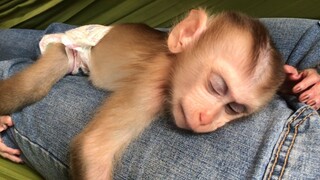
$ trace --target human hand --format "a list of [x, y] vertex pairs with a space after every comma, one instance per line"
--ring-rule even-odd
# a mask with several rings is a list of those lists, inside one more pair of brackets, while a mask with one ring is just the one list
[[284, 70], [286, 74], [286, 80], [280, 91], [283, 93], [289, 93], [297, 96], [300, 102], [302, 102], [310, 106], [316, 110], [320, 109], [320, 76], [316, 70], [317, 69], [312, 69], [312, 68], [304, 70], [300, 72], [294, 67], [289, 65], [285, 65]]
[[[23, 162], [21, 158], [19, 156], [21, 152], [19, 151], [21, 150], [11, 148], [5, 145], [0, 136], [0, 156], [2, 156], [2, 157], [10, 160], [17, 163], [21, 163]], [[4, 131], [9, 127], [13, 126], [13, 124], [12, 120], [10, 116], [0, 116], [0, 133]]]

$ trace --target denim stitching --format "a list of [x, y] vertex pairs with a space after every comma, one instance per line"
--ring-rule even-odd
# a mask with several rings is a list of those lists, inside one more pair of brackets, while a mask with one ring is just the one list
[[290, 132], [290, 126], [292, 123], [293, 122], [308, 108], [306, 107], [302, 109], [301, 110], [298, 115], [297, 115], [288, 123], [287, 128], [288, 128], [278, 147], [277, 152], [275, 155], [275, 157], [272, 167], [271, 166], [271, 171], [269, 172], [268, 179], [269, 180], [271, 179], [273, 172], [274, 174], [275, 167], [278, 161], [280, 152], [281, 152], [282, 147], [286, 139]]
[[14, 130], [16, 133], [17, 134], [22, 138], [24, 139], [31, 144], [34, 145], [38, 146], [40, 150], [41, 149], [43, 151], [47, 152], [53, 160], [57, 162], [62, 166], [67, 169], [68, 169], [68, 166], [59, 160], [55, 155], [51, 153], [43, 147], [37, 143], [34, 142], [30, 139], [21, 133], [18, 129], [14, 128]]
[[281, 172], [279, 176], [279, 179], [282, 179], [283, 173], [284, 175], [285, 168], [287, 164], [291, 150], [292, 150], [294, 143], [298, 133], [298, 129], [300, 125], [304, 123], [309, 117], [316, 114], [317, 113], [312, 112], [314, 113], [312, 113], [308, 115], [296, 125], [295, 124], [294, 131], [294, 135], [292, 139], [291, 143], [287, 151], [285, 159]]

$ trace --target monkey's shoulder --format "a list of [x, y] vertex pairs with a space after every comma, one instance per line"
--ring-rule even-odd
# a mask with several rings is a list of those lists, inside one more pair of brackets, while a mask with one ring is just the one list
[[122, 53], [119, 54], [124, 55], [124, 51], [128, 56], [134, 52], [137, 54], [153, 54], [163, 52], [168, 52], [166, 43], [167, 39], [167, 33], [162, 31], [157, 30], [144, 24], [130, 23], [132, 24], [121, 24], [112, 26], [109, 32], [104, 36], [96, 48], [95, 46], [94, 49], [98, 49], [99, 46], [104, 46], [104, 52], [106, 48], [113, 49], [113, 54], [120, 49]]
[[164, 39], [167, 37], [167, 33], [153, 28], [145, 24], [141, 23], [127, 23], [125, 24], [119, 24], [114, 26], [114, 30], [118, 31], [120, 33], [125, 36], [127, 34], [131, 34], [141, 38], [157, 38]]
[[112, 26], [112, 28], [106, 35], [106, 37], [110, 40], [108, 41], [115, 40], [119, 42], [127, 43], [145, 46], [153, 46], [157, 44], [161, 44], [166, 43], [167, 37], [167, 33], [153, 28], [145, 24], [135, 23], [129, 23], [125, 24], [120, 24]]

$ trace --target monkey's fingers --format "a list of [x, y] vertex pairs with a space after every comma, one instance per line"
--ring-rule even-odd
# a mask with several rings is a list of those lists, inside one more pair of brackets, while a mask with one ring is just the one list
[[293, 87], [293, 92], [296, 93], [300, 93], [304, 91], [305, 91], [310, 88], [317, 83], [319, 83], [320, 81], [320, 76], [315, 69], [307, 69], [302, 72], [302, 78], [303, 78], [298, 84]]

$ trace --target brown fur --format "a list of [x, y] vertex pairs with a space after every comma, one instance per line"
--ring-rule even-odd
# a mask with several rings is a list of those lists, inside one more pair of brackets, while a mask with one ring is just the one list
[[68, 68], [68, 64], [67, 57], [64, 51], [64, 45], [60, 44], [50, 45], [48, 52], [38, 59], [33, 65], [14, 75], [8, 79], [0, 80], [0, 99], [2, 103], [0, 103], [0, 115], [8, 115], [20, 109], [41, 99], [46, 96], [53, 85], [67, 73]]
[[[98, 112], [82, 133], [76, 137], [72, 144], [71, 152], [72, 156], [72, 174], [77, 176], [75, 179], [103, 179], [111, 176], [111, 168], [115, 159], [119, 158], [122, 152], [132, 139], [138, 136], [143, 130], [155, 117], [163, 107], [165, 100], [171, 66], [170, 54], [165, 45], [166, 34], [152, 29], [143, 25], [120, 25], [113, 28], [92, 51], [91, 76], [92, 83], [103, 89], [111, 89], [115, 91], [112, 95], [110, 99], [101, 106]], [[121, 34], [130, 34], [133, 36], [128, 36], [121, 38]], [[89, 173], [84, 165], [97, 168], [90, 168]], [[119, 69], [125, 70], [125, 73], [118, 73]], [[94, 154], [106, 154], [103, 156], [97, 156]], [[108, 54], [108, 58], [104, 58], [106, 54]], [[86, 171], [88, 174], [81, 174]], [[92, 164], [87, 163], [92, 161]]]
[[[208, 132], [214, 130], [227, 122], [253, 112], [270, 100], [283, 80], [283, 75], [281, 58], [272, 45], [267, 31], [259, 22], [241, 14], [228, 12], [209, 18], [203, 10], [193, 11], [171, 31], [168, 35], [144, 25], [132, 24], [116, 25], [111, 30], [92, 50], [92, 57], [89, 65], [90, 73], [90, 79], [96, 87], [114, 91], [112, 95], [98, 110], [93, 118], [81, 133], [74, 138], [71, 145], [71, 174], [74, 179], [111, 179], [114, 164], [118, 161], [127, 145], [141, 133], [164, 109], [168, 102], [177, 126], [199, 132]], [[0, 81], [0, 115], [9, 114], [44, 97], [54, 84], [67, 73], [68, 67], [67, 59], [61, 44], [51, 46], [42, 57], [34, 64], [9, 79]], [[213, 47], [220, 37], [238, 36], [235, 32], [239, 33], [240, 38], [236, 38], [235, 43], [244, 41], [250, 49], [248, 55], [245, 48], [240, 53], [241, 58], [246, 57], [238, 66], [244, 69], [236, 69], [231, 73], [244, 78], [239, 91], [228, 92], [222, 95], [208, 93], [208, 80], [214, 72], [216, 76], [223, 76], [223, 65], [221, 61], [211, 59], [221, 50], [220, 46]], [[237, 114], [230, 114], [230, 107], [232, 103], [247, 103], [249, 111]], [[226, 47], [233, 46], [226, 42], [222, 42]], [[250, 70], [250, 74], [242, 75]], [[266, 93], [264, 88], [269, 88]], [[234, 102], [246, 100], [246, 102]], [[242, 96], [248, 97], [238, 99]], [[257, 84], [256, 79], [260, 79]], [[180, 112], [184, 112], [183, 117]], [[238, 63], [239, 59], [234, 60]], [[259, 97], [263, 94], [263, 98]]]

